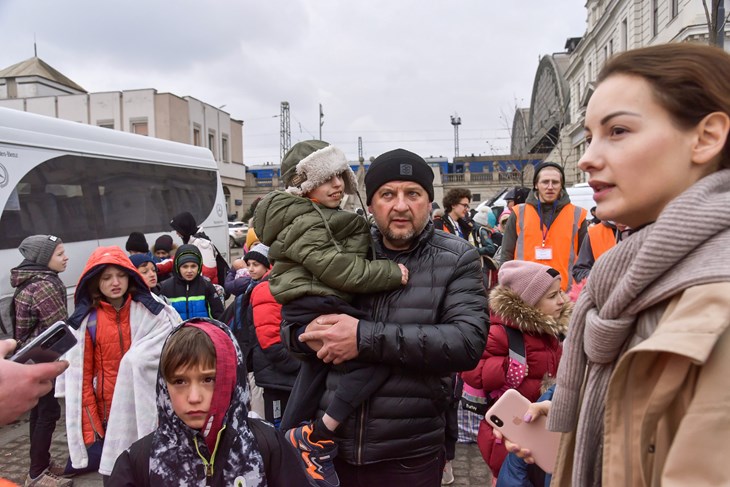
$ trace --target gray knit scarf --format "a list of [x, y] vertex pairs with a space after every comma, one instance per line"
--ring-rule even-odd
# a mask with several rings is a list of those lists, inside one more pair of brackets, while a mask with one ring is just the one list
[[[635, 233], [605, 254], [597, 261], [579, 298], [570, 322], [568, 335], [558, 373], [557, 385], [548, 421], [548, 428], [555, 431], [568, 432], [577, 428], [572, 481], [573, 486], [590, 486], [601, 485], [603, 426], [605, 399], [611, 374], [634, 335], [638, 316], [652, 306], [662, 302], [693, 286], [730, 280], [730, 170], [721, 170], [702, 179], [668, 204], [655, 223]], [[581, 404], [581, 390], [584, 386], [584, 391]]]

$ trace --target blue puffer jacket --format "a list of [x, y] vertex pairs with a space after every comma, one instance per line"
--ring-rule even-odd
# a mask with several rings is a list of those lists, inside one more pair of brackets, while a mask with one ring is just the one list
[[[221, 319], [224, 311], [223, 305], [216, 292], [214, 285], [200, 274], [202, 258], [198, 249], [193, 245], [183, 245], [176, 251], [173, 267], [173, 277], [161, 283], [161, 295], [167, 297], [170, 303], [180, 315], [183, 320], [197, 317]], [[196, 258], [199, 267], [197, 276], [191, 281], [186, 281], [180, 273], [180, 266], [187, 262], [191, 262], [191, 258]]]

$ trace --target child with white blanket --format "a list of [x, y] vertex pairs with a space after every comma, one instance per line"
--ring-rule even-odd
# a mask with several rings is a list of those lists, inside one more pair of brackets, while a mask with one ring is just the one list
[[92, 444], [103, 445], [98, 469], [101, 474], [109, 475], [117, 457], [135, 441], [153, 431], [156, 425], [155, 387], [160, 353], [166, 337], [180, 319], [171, 307], [154, 299], [142, 278], [120, 247], [100, 247], [92, 253], [80, 278], [75, 295], [75, 310], [68, 323], [75, 329], [79, 344], [68, 352], [69, 368], [65, 373], [61, 391], [57, 389], [57, 395], [66, 397], [66, 426], [71, 463], [74, 469], [93, 469], [87, 450]]

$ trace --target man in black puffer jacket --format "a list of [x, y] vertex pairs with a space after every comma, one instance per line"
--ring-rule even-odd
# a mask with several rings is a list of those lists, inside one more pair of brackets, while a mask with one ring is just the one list
[[[334, 432], [339, 452], [334, 464], [342, 486], [400, 485], [439, 486], [443, 459], [445, 414], [452, 388], [450, 373], [475, 368], [484, 348], [488, 329], [487, 306], [477, 250], [461, 238], [435, 231], [429, 219], [433, 192], [433, 171], [420, 156], [399, 148], [376, 158], [365, 177], [367, 202], [376, 224], [373, 231], [378, 257], [392, 260], [407, 267], [409, 274], [408, 286], [394, 291], [364, 296], [357, 305], [370, 314], [371, 320], [359, 320], [347, 315], [329, 315], [318, 318], [299, 337], [284, 325], [283, 339], [292, 352], [314, 354], [325, 362], [335, 364], [328, 373], [325, 392], [320, 401], [317, 414], [320, 418], [334, 395], [340, 374], [337, 365], [352, 359], [391, 366], [391, 373], [385, 384]], [[307, 399], [291, 397], [290, 401]]]

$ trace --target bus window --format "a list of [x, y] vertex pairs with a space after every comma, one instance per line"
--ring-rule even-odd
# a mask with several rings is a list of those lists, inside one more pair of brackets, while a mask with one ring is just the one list
[[63, 155], [41, 163], [25, 175], [13, 191], [18, 197], [9, 199], [0, 218], [0, 249], [16, 248], [25, 236], [35, 234], [55, 234], [66, 242], [73, 242], [125, 236], [134, 231], [149, 233], [170, 231], [169, 222], [172, 216], [182, 211], [190, 211], [198, 222], [203, 220], [213, 211], [217, 190], [217, 179], [215, 170], [180, 167], [144, 162], [137, 162], [70, 155]]

